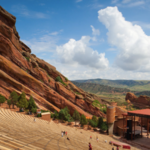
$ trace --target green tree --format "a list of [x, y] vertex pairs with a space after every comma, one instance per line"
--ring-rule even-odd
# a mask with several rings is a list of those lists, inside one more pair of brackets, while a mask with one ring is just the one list
[[7, 103], [9, 105], [9, 109], [11, 105], [11, 99], [10, 101], [8, 98]]
[[92, 119], [96, 124], [97, 122], [97, 117], [93, 115]]
[[95, 128], [96, 126], [97, 128], [97, 123], [95, 121], [91, 120], [89, 120], [89, 125], [90, 125]]
[[60, 119], [71, 122], [73, 120], [69, 113], [69, 110], [66, 106], [65, 108], [60, 110], [59, 113], [59, 119]]
[[29, 111], [32, 111], [32, 108], [37, 108], [37, 107], [34, 100], [32, 96], [31, 96], [28, 102], [28, 107]]
[[103, 122], [101, 126], [101, 130], [104, 131], [106, 131], [108, 129], [107, 122]]
[[17, 93], [14, 91], [12, 92], [11, 93], [9, 98], [11, 101], [12, 106], [13, 104], [13, 109], [15, 104], [16, 105], [18, 101], [18, 97], [19, 97]]
[[22, 108], [27, 108], [28, 106], [28, 101], [27, 101], [25, 93], [24, 92], [19, 96], [17, 104], [17, 107]]
[[0, 93], [0, 107], [1, 105], [1, 104], [5, 102], [6, 100], [6, 98], [2, 95]]
[[73, 119], [75, 120], [75, 124], [76, 126], [76, 121], [80, 121], [80, 115], [78, 111], [76, 109], [73, 114]]
[[82, 126], [87, 124], [87, 120], [85, 116], [85, 115], [82, 114], [81, 116], [80, 123]]
[[33, 108], [32, 106], [31, 112], [35, 114], [36, 114], [37, 110], [37, 108]]
[[101, 117], [99, 117], [97, 126], [99, 127], [97, 128], [101, 128], [101, 127], [103, 123], [103, 118]]

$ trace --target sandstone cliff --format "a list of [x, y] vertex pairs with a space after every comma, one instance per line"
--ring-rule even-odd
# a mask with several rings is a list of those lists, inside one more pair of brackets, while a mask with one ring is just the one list
[[135, 103], [133, 104], [140, 108], [145, 108], [146, 106], [150, 106], [150, 97], [146, 96], [142, 96], [136, 97], [133, 93], [129, 92], [126, 94], [126, 99], [125, 97], [126, 101], [129, 100], [133, 103]]
[[[19, 94], [24, 91], [28, 99], [31, 94], [35, 100], [38, 107], [43, 109], [56, 110], [58, 111], [66, 106], [70, 109], [71, 113], [72, 114], [76, 108], [80, 112], [78, 113], [91, 117], [91, 115], [101, 116], [106, 117], [98, 108], [92, 106], [92, 101], [97, 99], [102, 102], [100, 98], [95, 96], [96, 95], [89, 94], [79, 88], [72, 83], [67, 78], [57, 71], [55, 67], [42, 60], [38, 58], [33, 54], [31, 54], [31, 49], [21, 41], [20, 42], [20, 37], [17, 31], [15, 26], [16, 18], [5, 10], [0, 6], [0, 94], [1, 94], [8, 98], [11, 92], [15, 91]], [[64, 85], [60, 82], [56, 82], [55, 80], [59, 75]]]

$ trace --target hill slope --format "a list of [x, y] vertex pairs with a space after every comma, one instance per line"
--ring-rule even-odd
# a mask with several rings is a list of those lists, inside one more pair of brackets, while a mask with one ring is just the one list
[[20, 37], [17, 31], [15, 26], [16, 18], [1, 7], [0, 8], [0, 93], [7, 98], [9, 98], [9, 96], [12, 91], [16, 91], [19, 94], [24, 91], [28, 99], [32, 95], [38, 107], [53, 110], [51, 111], [55, 110], [59, 111], [62, 107], [63, 108], [67, 106], [70, 110], [71, 115], [75, 109], [79, 111], [79, 113], [91, 117], [91, 115], [101, 116], [106, 117], [97, 107], [92, 106], [92, 102], [97, 99], [102, 102], [100, 98], [86, 92], [82, 90], [76, 86], [63, 75], [57, 71], [55, 67], [40, 59], [33, 54], [31, 54], [31, 49], [21, 41], [20, 42]]
[[130, 92], [130, 90], [125, 88], [117, 88], [105, 85], [102, 85], [94, 83], [81, 83], [75, 82], [73, 81], [74, 84], [80, 88], [88, 92], [94, 93], [95, 94], [99, 94], [103, 92], [108, 93], [123, 93]]
[[94, 83], [98, 84], [105, 85], [118, 88], [125, 88], [129, 89], [133, 91], [150, 91], [150, 81], [146, 80], [115, 80], [99, 79], [91, 79], [87, 80], [74, 80], [74, 82], [83, 83]]

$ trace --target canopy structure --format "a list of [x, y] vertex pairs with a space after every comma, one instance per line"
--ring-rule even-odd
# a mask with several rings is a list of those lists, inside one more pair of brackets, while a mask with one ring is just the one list
[[146, 118], [150, 118], [150, 109], [142, 109], [142, 110], [128, 111], [128, 115], [133, 116], [137, 116]]
[[[124, 114], [122, 114], [124, 119], [125, 116], [126, 120], [126, 126], [127, 124], [127, 119], [129, 116], [132, 117], [132, 122], [134, 122], [134, 132], [131, 132], [131, 141], [133, 137], [134, 134], [134, 139], [137, 132], [135, 130], [135, 116], [141, 117], [141, 138], [142, 136], [142, 127], [143, 123], [142, 122], [142, 118], [147, 118], [147, 138], [149, 134], [149, 128], [150, 114], [150, 109], [142, 109], [142, 110], [128, 111], [128, 113]], [[123, 121], [123, 125], [124, 127], [124, 123]], [[123, 134], [124, 136], [124, 132], [123, 130]]]

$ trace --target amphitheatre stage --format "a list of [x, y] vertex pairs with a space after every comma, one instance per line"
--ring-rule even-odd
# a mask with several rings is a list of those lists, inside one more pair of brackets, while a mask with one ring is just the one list
[[[93, 150], [110, 150], [113, 148], [112, 147], [109, 143], [109, 141], [121, 142], [116, 136], [112, 137], [94, 132], [88, 131], [81, 129], [77, 129], [74, 127], [66, 126], [59, 123], [57, 124], [52, 121], [49, 122], [41, 119], [36, 118], [36, 122], [34, 122], [34, 118], [28, 115], [24, 115], [10, 110], [11, 109], [6, 109], [0, 108], [0, 149], [5, 150], [13, 149], [20, 150], [68, 150], [66, 149], [75, 150], [87, 150], [88, 148], [88, 143], [91, 142]], [[131, 150], [146, 150], [146, 148], [139, 147], [135, 147], [135, 145], [131, 146]], [[68, 135], [63, 137], [61, 137], [61, 131], [65, 131], [64, 130], [68, 132]], [[96, 141], [96, 136], [98, 136], [99, 140], [99, 142]], [[68, 136], [71, 140], [67, 140], [67, 136]], [[104, 140], [107, 140], [107, 143], [104, 142]], [[90, 136], [92, 136], [92, 139], [90, 139]]]

